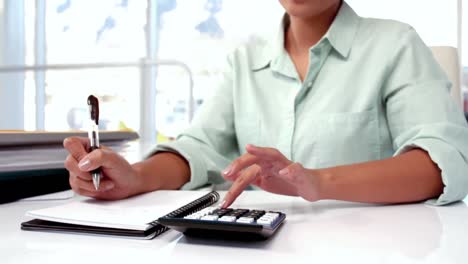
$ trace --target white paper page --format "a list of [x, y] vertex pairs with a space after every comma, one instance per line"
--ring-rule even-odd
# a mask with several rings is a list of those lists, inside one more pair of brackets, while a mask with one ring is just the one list
[[105, 201], [90, 199], [49, 208], [31, 211], [26, 215], [38, 219], [73, 224], [101, 227], [119, 228], [123, 229], [144, 230], [149, 228], [149, 223], [207, 194], [209, 192], [185, 191], [157, 191], [148, 193], [122, 200], [114, 201]]

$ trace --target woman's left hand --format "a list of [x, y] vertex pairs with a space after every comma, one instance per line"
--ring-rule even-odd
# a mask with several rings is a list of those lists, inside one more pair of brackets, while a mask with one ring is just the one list
[[225, 208], [232, 204], [233, 202], [249, 184], [253, 184], [267, 191], [280, 194], [296, 196], [300, 196], [309, 201], [314, 201], [319, 200], [319, 178], [316, 171], [304, 168], [301, 164], [290, 161], [278, 150], [273, 148], [257, 147], [250, 144], [246, 146], [247, 153], [232, 162], [222, 173], [226, 180], [234, 181], [232, 186], [226, 195], [223, 202], [222, 207]]

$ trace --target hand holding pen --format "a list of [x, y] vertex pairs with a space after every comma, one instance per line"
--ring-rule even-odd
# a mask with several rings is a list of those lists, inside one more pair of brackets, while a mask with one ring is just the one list
[[[99, 120], [99, 101], [95, 96], [91, 95], [88, 98], [87, 102], [89, 106], [90, 116], [91, 121], [90, 126], [88, 132], [88, 136], [90, 143], [90, 152], [96, 149], [99, 149], [99, 132], [98, 128]], [[101, 171], [99, 167], [91, 172], [93, 183], [96, 190], [100, 189], [99, 188], [101, 177]]]
[[123, 157], [111, 149], [99, 144], [99, 133], [98, 129], [99, 119], [99, 110], [98, 99], [93, 96], [89, 96], [88, 101], [90, 116], [89, 138], [81, 137], [69, 137], [64, 140], [63, 144], [65, 148], [69, 153], [64, 164], [70, 175], [69, 179], [70, 185], [74, 192], [81, 195], [106, 200], [113, 200], [122, 199], [140, 193], [147, 191], [148, 185], [139, 174], [141, 170], [136, 168], [142, 164], [137, 163], [133, 166]]

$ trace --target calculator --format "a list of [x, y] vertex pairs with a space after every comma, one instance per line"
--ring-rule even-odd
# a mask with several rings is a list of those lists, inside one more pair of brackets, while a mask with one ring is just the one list
[[209, 238], [252, 240], [266, 239], [274, 234], [285, 220], [286, 216], [284, 213], [273, 211], [255, 210], [226, 208], [208, 207], [199, 211], [183, 216], [177, 217], [169, 216], [165, 216], [158, 219], [158, 223], [183, 233], [188, 236], [193, 236]]

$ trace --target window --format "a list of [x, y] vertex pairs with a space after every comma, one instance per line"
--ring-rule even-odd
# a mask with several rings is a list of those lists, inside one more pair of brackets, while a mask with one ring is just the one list
[[[215, 79], [219, 78], [227, 53], [243, 42], [264, 35], [276, 33], [283, 10], [278, 3], [267, 0], [252, 1], [244, 0], [198, 0], [190, 1], [158, 0], [152, 2], [157, 4], [156, 25], [156, 42], [157, 58], [164, 60], [176, 60], [187, 64], [193, 74], [195, 104], [199, 106], [213, 89]], [[47, 0], [45, 21], [46, 63], [63, 65], [102, 62], [137, 61], [146, 56], [145, 33], [146, 16], [148, 1], [105, 0], [101, 1], [85, 0]], [[140, 73], [138, 68], [105, 69], [50, 70], [45, 72], [45, 130], [80, 129], [87, 114], [84, 98], [92, 92], [100, 97], [104, 104], [102, 108], [108, 111], [101, 116], [106, 117], [104, 129], [117, 129], [123, 125], [138, 130]], [[189, 77], [185, 71], [179, 67], [158, 67], [156, 82], [157, 91], [156, 112], [156, 123], [160, 131], [173, 137], [188, 125], [188, 89]], [[27, 49], [26, 62], [34, 64], [35, 18], [38, 7], [28, 2], [26, 8]], [[26, 114], [25, 124], [27, 128], [35, 129], [35, 114], [34, 73], [27, 73], [25, 86]], [[257, 20], [258, 10], [266, 9], [270, 11], [262, 15], [262, 20]]]
[[[103, 0], [99, 1], [85, 0], [48, 0], [42, 1], [45, 6], [44, 26], [45, 30], [45, 63], [59, 65], [78, 64], [124, 62], [136, 62], [145, 56], [145, 35], [144, 28], [146, 21], [146, 1]], [[44, 129], [49, 130], [58, 130], [79, 129], [83, 127], [83, 122], [87, 117], [86, 99], [89, 94], [94, 94], [101, 98], [102, 110], [102, 129], [118, 129], [124, 125], [138, 130], [139, 101], [140, 74], [138, 68], [133, 67], [125, 68], [91, 68], [83, 67], [83, 69], [67, 70], [49, 70], [45, 72], [45, 108]], [[33, 1], [27, 1], [26, 11], [33, 15], [26, 17], [29, 28], [26, 40], [31, 51], [34, 44], [31, 29], [36, 26], [34, 19], [37, 6], [32, 5]], [[35, 84], [28, 77], [25, 86], [27, 102], [34, 102]], [[25, 110], [27, 116], [34, 116], [34, 104], [25, 104], [30, 107]], [[26, 62], [34, 62], [34, 53], [27, 53]], [[26, 119], [26, 128], [34, 127], [34, 120]]]
[[[276, 34], [283, 11], [278, 1], [260, 0], [99, 0], [0, 0], [1, 34], [8, 42], [1, 43], [4, 52], [0, 58], [3, 65], [42, 64], [64, 66], [85, 65], [68, 70], [29, 71], [20, 73], [0, 74], [3, 85], [0, 89], [3, 98], [12, 98], [11, 102], [0, 97], [0, 107], [10, 109], [16, 105], [24, 105], [24, 116], [20, 111], [15, 115], [1, 117], [0, 129], [13, 129], [18, 128], [56, 130], [80, 129], [83, 125], [83, 120], [87, 118], [85, 100], [88, 94], [92, 93], [100, 97], [102, 102], [103, 129], [118, 129], [126, 127], [138, 130], [140, 126], [140, 105], [145, 96], [140, 96], [142, 73], [139, 62], [149, 54], [146, 43], [150, 43], [156, 54], [153, 58], [180, 62], [188, 66], [192, 74], [194, 87], [195, 110], [213, 90], [229, 52], [243, 42], [253, 41]], [[428, 45], [442, 45], [457, 46], [457, 10], [462, 0], [380, 0], [346, 0], [359, 15], [400, 20], [413, 26]], [[159, 132], [169, 136], [175, 136], [189, 124], [188, 93], [190, 78], [184, 68], [176, 66], [157, 67], [151, 85], [156, 87], [155, 122]], [[84, 67], [91, 63], [110, 63], [133, 62], [129, 67]], [[465, 70], [464, 84], [468, 87], [468, 46], [462, 59]], [[43, 106], [35, 93], [42, 84], [45, 98]], [[464, 44], [468, 34], [468, 23], [465, 18], [463, 30]], [[149, 16], [152, 30], [146, 31]], [[468, 8], [464, 8], [464, 17], [468, 17]]]

